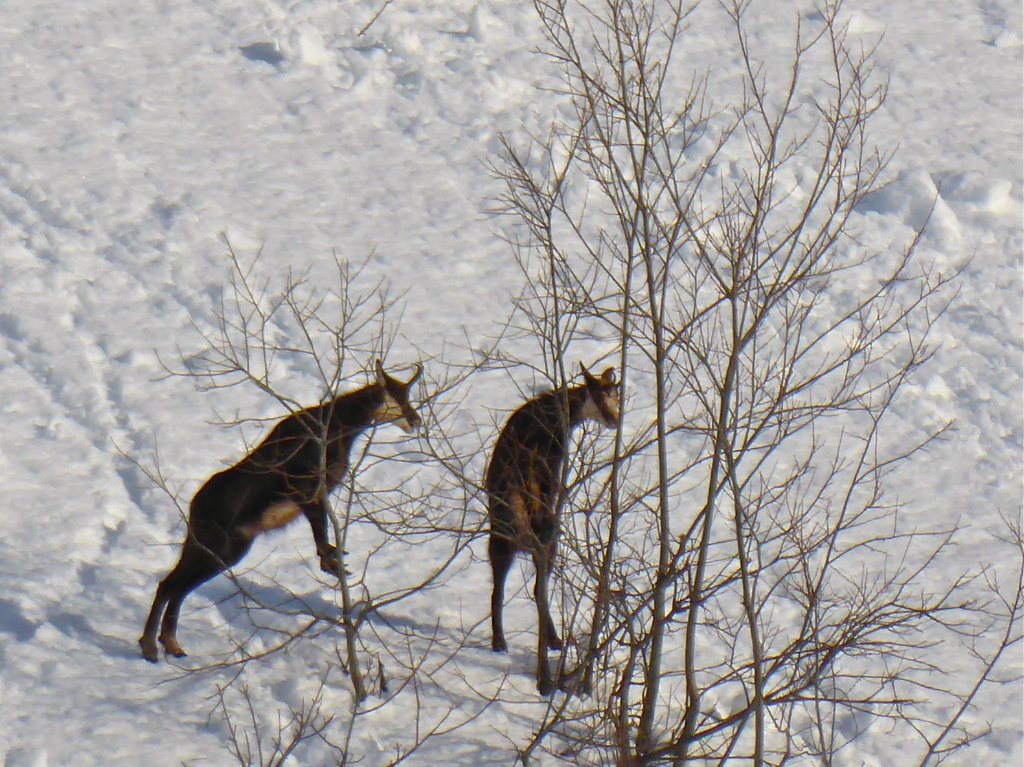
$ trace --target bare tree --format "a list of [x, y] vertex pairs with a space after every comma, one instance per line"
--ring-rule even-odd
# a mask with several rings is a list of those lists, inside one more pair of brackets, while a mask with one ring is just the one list
[[[521, 223], [514, 249], [528, 281], [514, 324], [539, 343], [545, 372], [559, 385], [579, 348], [614, 348], [630, 390], [610, 461], [581, 460], [565, 482], [565, 518], [577, 520], [563, 565], [577, 641], [575, 660], [562, 656], [591, 703], [554, 702], [535, 739], [520, 751], [524, 761], [555, 732], [553, 752], [596, 763], [635, 764], [740, 759], [762, 766], [809, 754], [828, 764], [878, 717], [930, 732], [924, 764], [948, 737], [928, 726], [921, 679], [982, 615], [979, 573], [952, 572], [944, 565], [956, 527], [924, 529], [911, 521], [890, 485], [902, 466], [946, 431], [898, 432], [893, 416], [907, 408], [906, 385], [933, 354], [927, 339], [955, 293], [955, 274], [938, 274], [919, 253], [920, 233], [901, 249], [873, 251], [861, 244], [857, 206], [881, 184], [891, 155], [870, 142], [868, 128], [886, 97], [886, 83], [873, 72], [872, 53], [849, 41], [841, 2], [824, 2], [813, 19], [797, 19], [787, 66], [760, 63], [749, 39], [751, 3], [733, 0], [720, 5], [733, 26], [738, 73], [734, 99], [715, 105], [710, 70], [689, 74], [678, 58], [694, 8], [679, 0], [534, 1], [571, 115], [523, 149], [507, 138], [496, 172], [506, 183], [501, 205]], [[981, 684], [1005, 650], [1019, 640], [1019, 581], [1003, 591], [993, 581], [989, 593], [1002, 595], [1003, 641], [985, 656]], [[948, 686], [953, 723], [974, 695]]]

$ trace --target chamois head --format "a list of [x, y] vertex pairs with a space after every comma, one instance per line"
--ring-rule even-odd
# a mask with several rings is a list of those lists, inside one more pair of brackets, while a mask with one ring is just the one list
[[620, 395], [615, 372], [612, 367], [607, 368], [599, 377], [593, 376], [581, 362], [580, 367], [583, 373], [587, 395], [583, 410], [584, 417], [596, 421], [606, 427], [613, 428], [617, 425], [620, 414]]
[[378, 359], [375, 363], [376, 383], [383, 390], [384, 396], [383, 401], [379, 407], [374, 413], [373, 420], [374, 424], [394, 423], [407, 433], [413, 433], [422, 423], [421, 418], [409, 402], [409, 389], [421, 375], [423, 368], [422, 364], [417, 364], [415, 372], [411, 378], [405, 382], [400, 381], [388, 375], [384, 370], [381, 362]]

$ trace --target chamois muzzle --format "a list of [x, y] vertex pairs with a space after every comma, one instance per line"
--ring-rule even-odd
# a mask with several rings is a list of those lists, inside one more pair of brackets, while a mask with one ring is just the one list
[[402, 416], [397, 419], [394, 423], [399, 426], [404, 433], [409, 434], [413, 434], [419, 431], [422, 425], [422, 419], [415, 411], [410, 408], [408, 412], [403, 412]]
[[378, 423], [394, 423], [407, 434], [411, 434], [417, 431], [422, 425], [422, 419], [409, 401], [409, 392], [413, 384], [418, 380], [423, 370], [422, 364], [417, 363], [414, 374], [408, 381], [403, 382], [390, 376], [384, 371], [381, 362], [377, 361], [375, 367], [378, 385], [384, 390], [384, 401], [375, 419]]

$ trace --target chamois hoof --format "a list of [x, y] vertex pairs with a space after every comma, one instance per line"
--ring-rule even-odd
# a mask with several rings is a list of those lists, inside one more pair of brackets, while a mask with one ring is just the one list
[[569, 673], [565, 674], [560, 674], [554, 679], [544, 679], [538, 681], [538, 690], [542, 696], [546, 697], [552, 695], [555, 691], [559, 691], [568, 695], [576, 692], [575, 687], [575, 679], [573, 674]]
[[159, 652], [155, 640], [149, 639], [143, 637], [138, 640], [141, 650], [142, 657], [147, 661], [154, 664], [158, 662], [159, 658]]
[[561, 639], [558, 635], [554, 635], [547, 641], [547, 648], [551, 650], [561, 650], [563, 647], [563, 643]]
[[492, 639], [492, 652], [499, 653], [504, 653], [508, 650], [506, 641], [503, 639]]
[[[340, 576], [338, 569], [337, 564], [323, 563], [322, 561], [321, 566], [321, 570], [326, 574], [336, 577]], [[344, 568], [343, 573], [346, 576], [351, 576], [352, 572], [348, 568]]]
[[[320, 556], [320, 568], [324, 573], [335, 576], [339, 576], [340, 559], [336, 550], [333, 546], [328, 552]], [[345, 567], [344, 572], [345, 575], [351, 575], [351, 572]], [[342, 552], [347, 555], [347, 551]]]
[[160, 637], [160, 640], [164, 647], [166, 653], [171, 656], [178, 658], [187, 657], [187, 653], [182, 648], [177, 641], [175, 637]]

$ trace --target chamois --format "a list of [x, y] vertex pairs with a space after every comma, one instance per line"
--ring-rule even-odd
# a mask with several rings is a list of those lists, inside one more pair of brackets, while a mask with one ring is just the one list
[[157, 628], [160, 623], [160, 641], [167, 654], [180, 658], [186, 655], [175, 637], [181, 603], [193, 589], [242, 560], [259, 534], [285, 526], [301, 514], [309, 521], [322, 571], [338, 573], [339, 555], [328, 537], [328, 493], [338, 485], [347, 470], [350, 448], [358, 435], [373, 424], [394, 423], [410, 434], [422, 421], [409, 402], [409, 389], [422, 373], [422, 364], [408, 381], [402, 382], [386, 374], [379, 360], [375, 364], [375, 381], [360, 389], [343, 394], [323, 404], [294, 412], [278, 422], [262, 442], [235, 465], [210, 477], [192, 499], [186, 533], [179, 562], [159, 584], [140, 642], [143, 658], [154, 663], [158, 661]]
[[492, 649], [496, 652], [507, 651], [502, 622], [505, 580], [516, 551], [530, 552], [535, 568], [535, 599], [538, 615], [537, 681], [541, 694], [548, 694], [555, 688], [547, 658], [547, 649], [560, 649], [562, 643], [549, 612], [547, 582], [555, 559], [559, 524], [560, 472], [572, 428], [589, 419], [613, 428], [619, 420], [620, 399], [614, 370], [608, 367], [598, 379], [581, 364], [584, 380], [582, 385], [546, 392], [526, 402], [508, 418], [495, 444], [485, 479], [490, 527], [488, 552], [493, 574], [493, 589], [491, 603]]

